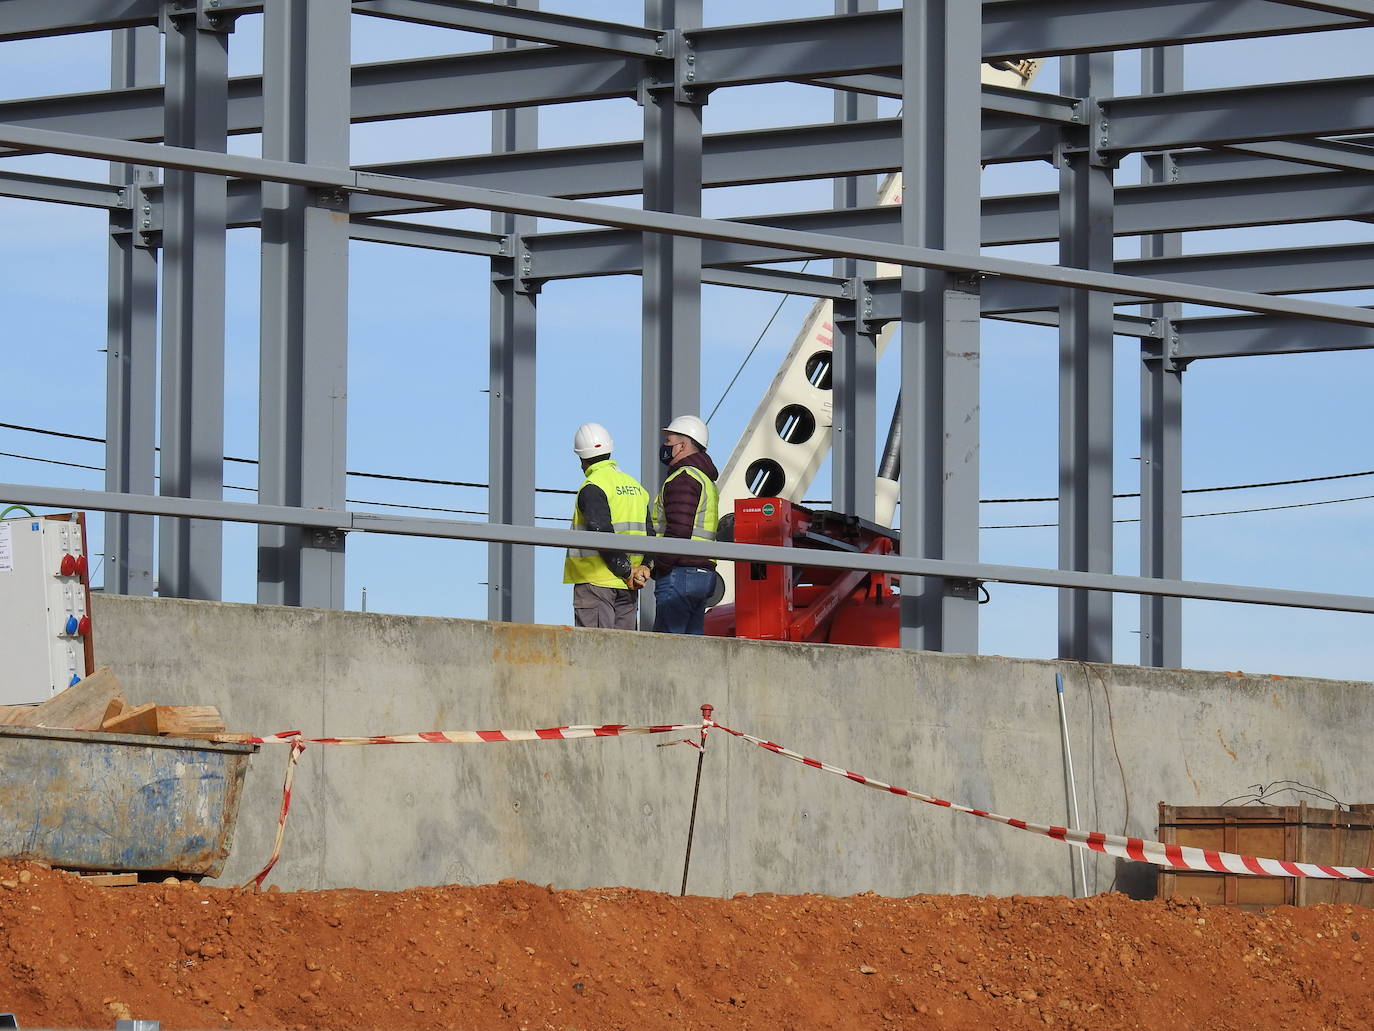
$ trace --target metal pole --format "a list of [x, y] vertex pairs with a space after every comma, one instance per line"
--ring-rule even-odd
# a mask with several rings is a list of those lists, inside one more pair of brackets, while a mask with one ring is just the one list
[[[876, 426], [876, 379], [877, 341], [859, 321], [863, 280], [874, 277], [877, 263], [844, 258], [833, 261], [834, 275], [850, 280], [849, 296], [832, 304], [833, 343], [831, 444], [832, 508], [868, 520], [875, 519], [873, 482], [875, 474]], [[842, 177], [834, 181], [833, 196], [835, 209], [851, 209], [873, 203], [878, 188], [876, 175]], [[873, 120], [877, 115], [877, 97], [849, 90], [836, 90], [834, 100], [834, 122], [845, 123]], [[850, 15], [877, 10], [877, 0], [834, 0], [835, 15]]]
[[[156, 184], [159, 172], [151, 166], [111, 163], [111, 181], [125, 186], [128, 207], [110, 211], [105, 489], [112, 492], [150, 494], [155, 492], [157, 343], [157, 252], [143, 233], [151, 224], [151, 207], [145, 217], [144, 187]], [[153, 594], [154, 519], [145, 516], [109, 513], [105, 521], [105, 589], [107, 593], [146, 596]], [[111, 85], [118, 90], [158, 83], [159, 36], [153, 26], [114, 31], [111, 35]]]
[[[979, 333], [980, 301], [977, 277], [905, 266], [901, 274], [902, 353], [901, 392], [908, 416], [901, 441], [901, 546], [903, 555], [976, 561], [978, 550], [980, 344]], [[960, 252], [980, 249], [980, 6], [960, 0], [908, 0], [903, 9], [903, 243]], [[901, 643], [903, 647], [974, 653], [978, 651], [978, 590], [974, 583], [927, 577], [903, 582]]]
[[[1113, 309], [1110, 295], [1101, 292], [1065, 289], [1060, 304], [1059, 565], [1066, 570], [1111, 572], [1113, 564], [1112, 479], [1113, 467]], [[1061, 92], [1082, 99], [1089, 114], [1086, 128], [1071, 129], [1069, 139], [1079, 147], [1060, 149], [1060, 174], [1061, 266], [1107, 271], [1113, 270], [1113, 170], [1109, 158], [1096, 149], [1102, 130], [1099, 98], [1111, 92], [1113, 59], [1110, 53], [1065, 57], [1061, 61]], [[1112, 656], [1112, 598], [1105, 594], [1067, 590], [1059, 592], [1059, 656], [1110, 663]]]
[[[676, 415], [700, 412], [700, 365], [701, 241], [658, 233], [643, 234], [642, 384], [646, 402], [641, 415], [641, 471], [646, 486], [660, 482], [662, 470], [656, 461], [661, 428]], [[676, 36], [680, 53], [674, 62], [648, 62], [642, 92], [644, 110], [643, 205], [646, 210], [700, 215], [702, 172], [702, 108], [706, 95], [692, 86], [694, 75], [689, 32], [702, 25], [702, 0], [646, 0], [645, 24]]]
[[[1072, 758], [1069, 732], [1064, 695], [1064, 676], [1056, 672], [1055, 679], [1063, 748], [1067, 772], [1071, 810], [1072, 828], [1077, 831], [1081, 828], [1075, 776]], [[1075, 849], [1078, 861], [1080, 897], [1087, 897], [1086, 857], [1082, 849]]]
[[[348, 239], [346, 193], [266, 182], [262, 188], [263, 218], [259, 449], [259, 489], [262, 503], [341, 509], [346, 507], [346, 466]], [[349, 159], [349, 10], [345, 7], [299, 0], [279, 0], [264, 11], [264, 157], [332, 167], [347, 167]], [[338, 609], [344, 608], [344, 537], [293, 528], [264, 527], [259, 530], [258, 602]]]
[[701, 778], [705, 752], [707, 729], [713, 710], [713, 705], [703, 703], [701, 710], [703, 723], [699, 748], [687, 842], [680, 896], [685, 896], [693, 841]]
[[[225, 261], [227, 205], [226, 179], [221, 175], [184, 171], [167, 171], [164, 191], [160, 494], [174, 497], [222, 500], [224, 437]], [[171, 145], [222, 154], [227, 150], [227, 50], [232, 18], [195, 9], [170, 8], [166, 37], [165, 140]], [[222, 589], [223, 530], [218, 522], [164, 517], [159, 528], [158, 584], [161, 596], [218, 600]]]
[[[1180, 580], [1183, 571], [1182, 492], [1182, 440], [1183, 372], [1186, 363], [1174, 361], [1170, 355], [1176, 342], [1175, 326], [1183, 311], [1180, 303], [1149, 305], [1144, 312], [1159, 319], [1160, 336], [1141, 356], [1141, 481], [1140, 568], [1142, 575]], [[1142, 596], [1140, 604], [1140, 664], [1168, 668], [1182, 667], [1182, 604], [1180, 599]], [[1184, 53], [1182, 47], [1151, 48], [1142, 52], [1142, 93], [1178, 92], [1184, 88]], [[1182, 254], [1182, 233], [1145, 235], [1141, 240], [1142, 257], [1168, 257]], [[1141, 165], [1144, 183], [1168, 183], [1174, 160], [1172, 154], [1147, 155]]]
[[[494, 523], [534, 526], [535, 519], [535, 472], [537, 283], [527, 277], [529, 253], [523, 238], [535, 230], [536, 218], [499, 213], [492, 215], [491, 230], [506, 237], [505, 255], [491, 260], [489, 375], [488, 519]], [[488, 546], [488, 619], [501, 621], [534, 623], [536, 581], [534, 549], [503, 543]], [[492, 152], [498, 154], [535, 150], [538, 146], [538, 108], [519, 108], [492, 111]], [[500, 37], [493, 40], [493, 50], [508, 51], [522, 45], [522, 41]], [[505, 6], [538, 9], [538, 0], [504, 0]]]

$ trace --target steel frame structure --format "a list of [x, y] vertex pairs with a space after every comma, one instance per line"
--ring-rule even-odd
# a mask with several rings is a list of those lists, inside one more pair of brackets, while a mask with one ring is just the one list
[[[89, 493], [6, 483], [7, 500], [108, 510], [107, 590], [212, 599], [221, 593], [221, 520], [257, 523], [259, 602], [342, 607], [346, 533], [360, 530], [488, 541], [490, 618], [533, 620], [534, 546], [567, 546], [571, 532], [533, 526], [537, 296], [544, 282], [625, 273], [643, 276], [641, 454], [651, 455], [667, 418], [700, 408], [700, 285], [706, 282], [835, 300], [834, 497], [860, 514], [869, 512], [877, 435], [872, 340], [885, 321], [902, 324], [901, 556], [836, 556], [833, 564], [905, 573], [903, 645], [978, 652], [977, 583], [994, 580], [1059, 587], [1060, 655], [1109, 662], [1114, 590], [1141, 595], [1141, 663], [1180, 666], [1184, 596], [1374, 613], [1374, 598], [1183, 582], [1181, 440], [1184, 370], [1192, 360], [1374, 347], [1374, 311], [1291, 295], [1374, 288], [1374, 244], [1182, 255], [1184, 230], [1367, 218], [1374, 214], [1374, 76], [1185, 91], [1181, 72], [1187, 43], [1371, 26], [1374, 4], [1361, 0], [909, 0], [898, 9], [876, 10], [876, 0], [836, 0], [834, 16], [703, 27], [702, 0], [646, 0], [643, 26], [553, 14], [526, 0], [66, 0], [0, 2], [0, 41], [111, 29], [110, 90], [0, 102], [0, 152], [83, 155], [112, 163], [107, 184], [0, 171], [0, 195], [107, 210], [110, 224], [106, 491]], [[348, 347], [344, 308], [350, 238], [485, 256], [491, 265], [489, 522], [469, 523], [347, 512], [344, 489]], [[977, 553], [980, 318], [1058, 326], [1060, 398], [1059, 570], [987, 565]], [[225, 229], [262, 227], [260, 504], [223, 502]], [[1141, 577], [1113, 574], [1111, 494], [1113, 337], [1140, 341]], [[350, 123], [490, 110], [491, 153], [350, 168]], [[701, 111], [717, 90], [768, 82], [806, 82], [835, 90], [834, 123], [705, 135]], [[491, 51], [349, 66], [352, 16], [387, 18], [490, 34]], [[538, 147], [539, 108], [609, 98], [636, 98], [644, 109], [641, 141], [560, 148]], [[835, 179], [833, 209], [728, 221], [700, 217], [704, 188], [800, 179]], [[977, 185], [982, 164], [1051, 161], [1059, 171], [1058, 193], [982, 198]], [[979, 62], [1060, 56], [1059, 92], [980, 87]], [[226, 59], [237, 17], [264, 17], [263, 75], [229, 78]], [[455, 207], [492, 211], [491, 232], [441, 228], [405, 218]], [[982, 246], [1058, 241], [1059, 265], [981, 255]], [[1112, 96], [1113, 53], [1143, 50], [1141, 93]], [[870, 206], [874, 174], [902, 171], [906, 192], [900, 208]], [[723, 545], [674, 545], [674, 550], [786, 562], [785, 550]], [[800, 274], [772, 266], [805, 257], [834, 258], [832, 274]], [[261, 132], [261, 159], [228, 154], [228, 135]], [[1144, 154], [1144, 182], [1117, 186], [1114, 167]], [[1141, 239], [1140, 259], [1113, 259], [1119, 236]], [[538, 216], [584, 224], [578, 231], [536, 232]], [[595, 198], [642, 194], [642, 210], [594, 202]], [[878, 96], [901, 98], [899, 117], [877, 118]], [[1184, 318], [1185, 302], [1242, 314]], [[876, 278], [877, 261], [901, 266], [897, 279]], [[161, 442], [159, 498], [154, 496], [155, 442]]]

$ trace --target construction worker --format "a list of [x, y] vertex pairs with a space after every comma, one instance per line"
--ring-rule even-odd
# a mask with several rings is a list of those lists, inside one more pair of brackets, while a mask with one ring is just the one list
[[[659, 460], [671, 469], [655, 502], [651, 522], [655, 535], [705, 541], [715, 541], [718, 522], [719, 492], [715, 482], [719, 472], [706, 451], [710, 439], [705, 423], [693, 414], [675, 417], [664, 429]], [[650, 564], [655, 585], [655, 632], [701, 635], [704, 631], [704, 613], [719, 581], [713, 559], [658, 554]]]
[[[609, 432], [599, 423], [585, 423], [576, 430], [573, 450], [579, 457], [585, 478], [577, 494], [572, 523], [573, 528], [643, 537], [647, 531], [649, 493], [636, 479], [619, 470], [611, 455], [614, 444]], [[575, 626], [634, 630], [637, 626], [637, 591], [650, 577], [641, 555], [609, 550], [569, 548], [566, 555], [563, 582], [572, 584]]]

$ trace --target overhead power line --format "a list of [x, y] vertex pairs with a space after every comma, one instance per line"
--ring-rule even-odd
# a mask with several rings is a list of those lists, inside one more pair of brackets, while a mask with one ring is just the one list
[[[1185, 514], [1182, 518], [1197, 518], [1263, 512], [1328, 505], [1374, 499], [1374, 495], [1353, 497], [1284, 505], [1256, 507], [1213, 512]], [[346, 498], [346, 503], [412, 510], [487, 517], [489, 513], [485, 511], [350, 498]], [[81, 469], [104, 472], [102, 467], [0, 451], [0, 456]], [[993, 530], [998, 529], [1041, 528], [1057, 527], [1057, 522], [1024, 524], [992, 524], [980, 525], [979, 529]], [[258, 488], [243, 485], [223, 484], [222, 489], [258, 493]], [[1338, 479], [1363, 474], [1357, 473], [1287, 482], [1313, 482], [1320, 479]], [[567, 517], [536, 515], [536, 520], [570, 522]], [[1114, 523], [1140, 523], [1139, 518], [1113, 519]], [[1226, 488], [1206, 488], [1203, 490], [1230, 489], [1243, 489], [1236, 487]], [[389, 478], [382, 474], [374, 474], [381, 478]]]
[[[1233, 491], [1334, 481], [1374, 475], [1374, 469], [1336, 474], [1268, 481], [1184, 489], [1183, 494], [1194, 494]], [[349, 471], [346, 475], [382, 480], [479, 489], [487, 489], [489, 484], [483, 483], [371, 472]], [[1215, 512], [1186, 514], [1182, 518], [1192, 518], [1271, 511], [1343, 503], [1369, 499], [1372, 495], [1284, 505], [1246, 508]], [[70, 433], [17, 424], [0, 422], [0, 428], [93, 443], [105, 444], [104, 438]], [[0, 451], [0, 456], [86, 470], [103, 472], [105, 467]], [[488, 515], [482, 511], [345, 499], [350, 503], [385, 505], [391, 507], [475, 515]], [[980, 498], [980, 504], [1057, 502], [1058, 497]], [[1057, 526], [1056, 521], [1024, 524], [988, 524], [979, 529], [1041, 528]], [[536, 488], [537, 493], [572, 495], [577, 491], [557, 488]], [[257, 460], [225, 455], [225, 461], [257, 466]], [[1114, 499], [1140, 498], [1140, 492], [1113, 494]], [[225, 488], [257, 492], [255, 488], [225, 484]], [[1139, 518], [1115, 519], [1114, 523], [1140, 522]], [[539, 519], [564, 521], [562, 517], [535, 516]], [[818, 501], [811, 504], [827, 504], [829, 501]]]
[[[1374, 499], [1374, 495], [1351, 497], [1300, 503], [1237, 509], [1211, 512], [1183, 514], [1182, 518], [1186, 519], [1295, 509], [1353, 502]], [[999, 524], [983, 525], [978, 528], [985, 529], [1040, 528], [1059, 526], [1057, 522], [1027, 524]], [[1141, 521], [1139, 517], [1114, 519], [1113, 524], [1137, 523]]]

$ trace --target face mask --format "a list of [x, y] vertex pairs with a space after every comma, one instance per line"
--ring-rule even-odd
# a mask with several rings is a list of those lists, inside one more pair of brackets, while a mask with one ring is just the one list
[[666, 466], [671, 464], [673, 460], [673, 453], [675, 445], [666, 443], [661, 445], [659, 453], [659, 457], [660, 463]]

